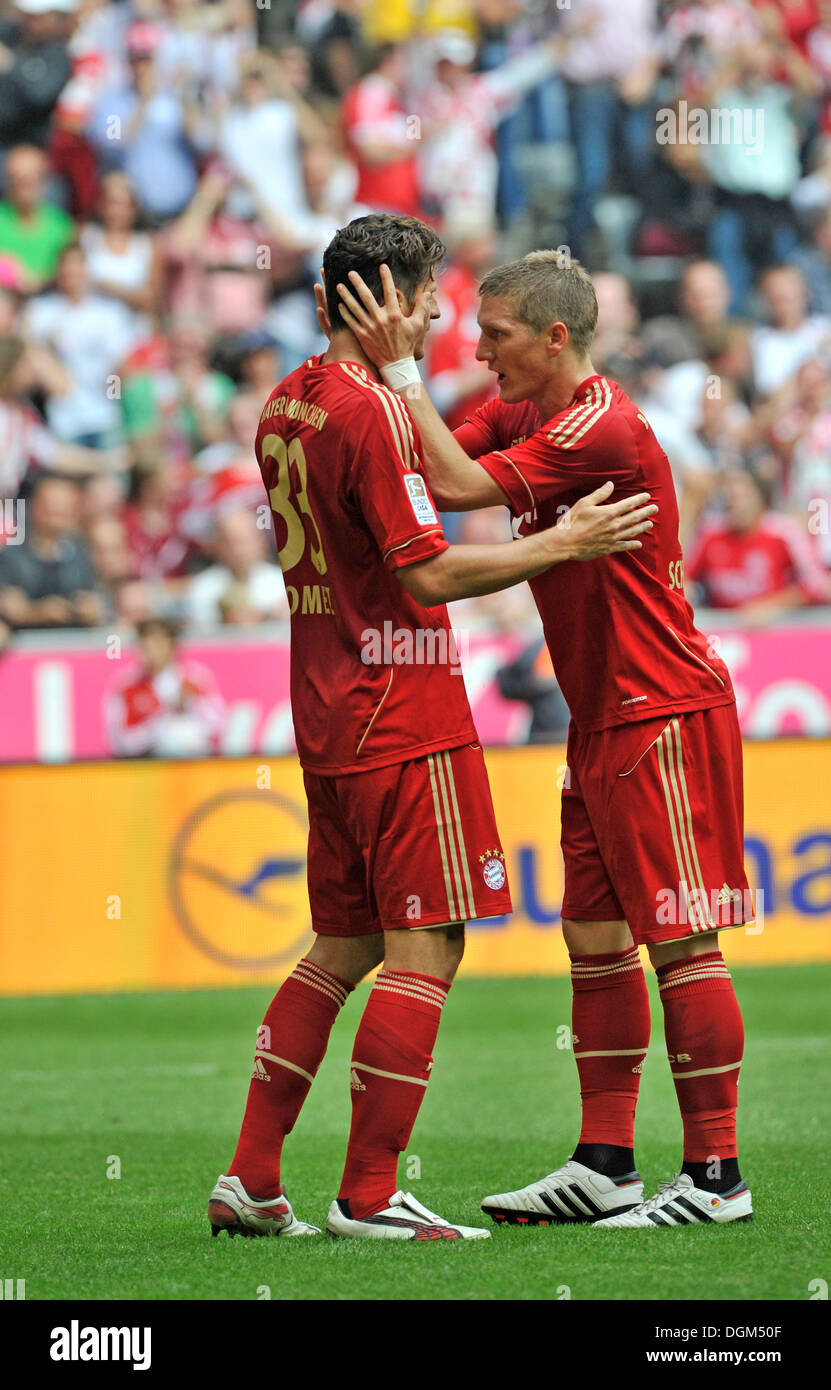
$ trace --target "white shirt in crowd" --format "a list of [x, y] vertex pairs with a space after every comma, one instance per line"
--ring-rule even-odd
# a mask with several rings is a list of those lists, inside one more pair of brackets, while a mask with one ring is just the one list
[[[267, 100], [253, 107], [235, 106], [226, 115], [220, 130], [219, 151], [231, 170], [256, 190], [258, 198], [288, 220], [308, 213], [300, 162], [300, 147], [296, 112], [287, 101]], [[250, 215], [253, 206], [243, 190], [232, 190], [233, 209], [242, 216]]]
[[[659, 406], [668, 417], [676, 421], [679, 427], [694, 432], [701, 425], [702, 402], [711, 374], [707, 363], [699, 359], [691, 359], [666, 368], [661, 374], [653, 389], [654, 406]], [[656, 433], [661, 437], [656, 424]]]
[[246, 603], [259, 611], [263, 620], [289, 617], [289, 613], [283, 574], [277, 565], [264, 561], [254, 565], [244, 583], [236, 579], [226, 566], [214, 565], [193, 577], [187, 589], [185, 604], [188, 621], [196, 625], [217, 625], [222, 624], [221, 599], [232, 590], [240, 595]]
[[561, 33], [570, 40], [562, 62], [562, 73], [570, 82], [614, 82], [628, 75], [655, 52], [657, 43], [656, 0], [591, 0], [581, 0], [577, 6], [562, 6]]
[[126, 249], [123, 253], [115, 253], [109, 248], [103, 228], [91, 223], [81, 233], [81, 243], [86, 255], [87, 272], [93, 280], [110, 283], [128, 291], [139, 291], [146, 285], [149, 277], [152, 259], [152, 243], [148, 233], [134, 232], [131, 236]]
[[787, 330], [766, 326], [758, 328], [753, 334], [751, 340], [751, 351], [755, 383], [758, 391], [763, 395], [770, 395], [780, 387], [807, 361], [815, 355], [822, 344], [831, 342], [831, 319], [823, 316], [810, 316], [797, 329]]
[[[85, 253], [88, 275], [93, 283], [111, 285], [128, 292], [138, 292], [146, 287], [150, 277], [153, 254], [152, 240], [147, 233], [133, 232], [124, 253], [114, 253], [108, 245], [104, 229], [92, 223], [82, 231], [80, 241]], [[152, 323], [148, 316], [124, 305], [132, 319], [135, 332], [149, 337], [152, 329]]]
[[31, 300], [24, 317], [24, 328], [35, 340], [51, 347], [70, 376], [72, 385], [66, 394], [50, 394], [46, 404], [47, 422], [56, 436], [64, 440], [75, 440], [84, 435], [105, 433], [118, 427], [121, 420], [120, 400], [116, 383], [109, 381], [138, 339], [134, 315], [125, 305], [100, 295], [90, 294], [75, 302], [58, 293], [50, 293]]

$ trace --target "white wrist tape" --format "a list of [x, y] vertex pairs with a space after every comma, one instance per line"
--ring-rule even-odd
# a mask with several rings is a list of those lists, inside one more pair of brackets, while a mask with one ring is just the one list
[[381, 374], [385, 382], [390, 389], [399, 393], [405, 391], [412, 386], [421, 386], [422, 382], [415, 358], [410, 356], [380, 368]]

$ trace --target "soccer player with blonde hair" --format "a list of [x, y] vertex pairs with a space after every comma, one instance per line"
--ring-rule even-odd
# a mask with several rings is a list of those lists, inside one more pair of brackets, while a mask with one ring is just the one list
[[[736, 1142], [737, 1084], [744, 1043], [742, 1019], [716, 932], [753, 918], [743, 861], [742, 751], [734, 694], [726, 666], [697, 627], [684, 593], [677, 506], [669, 463], [647, 419], [617, 384], [596, 371], [589, 356], [598, 313], [594, 287], [586, 270], [564, 250], [539, 251], [490, 272], [482, 282], [477, 355], [496, 375], [500, 393], [451, 436], [429, 400], [408, 349], [419, 316], [403, 314], [387, 269], [383, 305], [352, 275], [340, 288], [344, 318], [390, 388], [403, 395], [422, 440], [426, 475], [438, 507], [461, 510], [507, 504], [519, 543], [538, 532], [587, 487], [609, 477], [621, 499], [646, 489], [660, 505], [654, 528], [637, 554], [608, 556], [589, 566], [562, 565], [531, 580], [557, 677], [571, 712], [561, 836], [566, 876], [561, 925], [572, 964], [574, 1049], [582, 1098], [582, 1131], [568, 1161], [537, 1182], [484, 1199], [483, 1209], [498, 1221], [529, 1223], [593, 1222], [602, 1227], [652, 1227], [750, 1219], [751, 1195], [739, 1172]], [[648, 996], [639, 950], [643, 944], [657, 972], [671, 1072], [683, 1121], [684, 1145], [681, 1170], [646, 1201], [634, 1156], [634, 1110], [651, 1032]]]

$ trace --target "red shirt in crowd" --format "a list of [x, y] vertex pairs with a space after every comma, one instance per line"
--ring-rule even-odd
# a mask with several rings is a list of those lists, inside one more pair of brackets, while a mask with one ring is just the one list
[[813, 550], [810, 539], [796, 521], [788, 516], [766, 512], [751, 530], [744, 532], [733, 531], [723, 520], [704, 524], [691, 549], [686, 568], [687, 577], [700, 583], [704, 589], [707, 605], [716, 608], [740, 608], [747, 604], [772, 597], [793, 586], [801, 588], [807, 602], [827, 602], [828, 586], [824, 570]]
[[192, 551], [191, 541], [182, 532], [182, 505], [172, 505], [164, 511], [154, 511], [151, 525], [148, 519], [148, 515], [137, 503], [127, 503], [123, 515], [129, 549], [135, 573], [138, 578], [149, 580], [178, 577], [186, 574]]
[[140, 665], [130, 668], [120, 677], [105, 698], [104, 713], [109, 745], [112, 752], [120, 756], [138, 756], [155, 753], [174, 753], [178, 750], [184, 755], [216, 752], [225, 720], [225, 707], [213, 674], [201, 664], [183, 657], [155, 675]]
[[[347, 148], [356, 166], [359, 178], [354, 200], [375, 210], [421, 217], [421, 212], [416, 163], [417, 141], [408, 127], [408, 117], [393, 85], [383, 76], [376, 73], [368, 76], [353, 86], [344, 98], [342, 117]], [[402, 158], [374, 164], [365, 156], [366, 145], [376, 140], [386, 145], [400, 145]]]

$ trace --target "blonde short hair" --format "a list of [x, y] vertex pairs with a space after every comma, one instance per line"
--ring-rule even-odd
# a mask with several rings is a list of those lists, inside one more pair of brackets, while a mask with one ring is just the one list
[[486, 275], [479, 287], [481, 297], [504, 297], [509, 299], [516, 317], [538, 334], [542, 332], [552, 323], [561, 321], [566, 327], [575, 350], [585, 355], [590, 349], [597, 322], [597, 301], [591, 277], [579, 261], [571, 257], [563, 247], [557, 250], [542, 250], [531, 252], [523, 258], [495, 268]]

